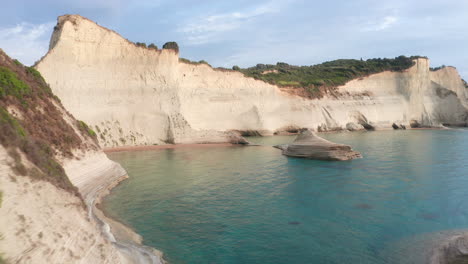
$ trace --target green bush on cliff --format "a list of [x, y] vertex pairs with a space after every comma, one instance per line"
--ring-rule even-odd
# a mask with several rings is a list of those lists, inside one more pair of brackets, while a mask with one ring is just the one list
[[23, 66], [23, 65], [19, 60], [15, 59], [12, 61], [18, 66]]
[[148, 48], [158, 50], [158, 47], [153, 43], [152, 43], [148, 45]]
[[80, 121], [78, 121], [79, 127], [81, 129], [89, 135], [90, 137], [95, 138], [96, 138], [96, 134], [94, 130], [93, 130], [83, 121], [78, 120]]
[[41, 73], [34, 68], [32, 67], [26, 67], [26, 71], [29, 75], [30, 74], [39, 81], [45, 81], [41, 74], [39, 74]]
[[179, 47], [177, 43], [175, 42], [168, 42], [163, 45], [163, 49], [170, 49], [175, 50], [178, 54], [179, 52]]
[[179, 62], [181, 62], [189, 64], [197, 65], [201, 64], [205, 64], [211, 67], [211, 65], [207, 62], [205, 60], [201, 60], [197, 62], [198, 61], [192, 61], [188, 59], [184, 58], [179, 58]]
[[10, 95], [20, 99], [26, 94], [30, 93], [32, 91], [26, 83], [19, 79], [16, 73], [5, 67], [0, 67], [0, 99], [6, 96]]
[[146, 48], [147, 47], [146, 44], [147, 43], [137, 42], [135, 44], [140, 47], [142, 47]]
[[4, 108], [0, 107], [0, 127], [2, 132], [6, 134], [8, 132], [14, 133], [16, 135], [23, 138], [27, 135], [24, 129], [13, 116], [10, 115]]
[[240, 70], [244, 75], [273, 84], [280, 86], [296, 87], [300, 87], [304, 88], [308, 91], [315, 91], [318, 89], [312, 89], [319, 87], [336, 87], [344, 84], [351, 80], [367, 76], [371, 74], [387, 71], [403, 71], [414, 65], [413, 59], [420, 58], [419, 56], [410, 57], [400, 56], [393, 59], [382, 58], [363, 60], [345, 59], [335, 60], [312, 66], [294, 66], [283, 62], [279, 62], [275, 65], [267, 64], [257, 64], [256, 66]]
[[442, 66], [434, 67], [430, 67], [430, 71], [436, 71], [440, 70], [444, 68], [446, 68], [446, 66], [444, 65], [440, 65]]

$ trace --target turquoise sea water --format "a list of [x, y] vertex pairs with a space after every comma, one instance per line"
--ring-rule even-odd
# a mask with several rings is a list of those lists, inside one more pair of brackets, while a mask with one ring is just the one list
[[335, 142], [349, 144], [362, 153], [365, 158], [346, 162], [327, 162], [285, 157], [271, 145], [293, 141], [294, 137], [249, 138], [264, 146], [183, 148], [147, 151], [110, 153], [110, 158], [121, 163], [129, 172], [130, 178], [114, 189], [104, 202], [104, 206], [110, 215], [133, 227], [143, 237], [146, 244], [162, 250], [170, 263], [399, 263], [423, 261], [414, 256], [423, 254], [422, 244], [440, 231], [468, 228], [468, 130], [391, 131], [321, 134], [326, 138]]

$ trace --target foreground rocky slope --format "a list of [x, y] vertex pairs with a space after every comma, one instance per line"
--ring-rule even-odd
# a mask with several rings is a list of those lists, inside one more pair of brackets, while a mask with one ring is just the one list
[[415, 60], [414, 66], [403, 72], [384, 72], [351, 81], [336, 89], [337, 94], [324, 94], [321, 99], [309, 99], [294, 95], [294, 89], [281, 88], [244, 76], [241, 72], [214, 69], [205, 64], [192, 64], [179, 61], [178, 53], [170, 49], [157, 50], [136, 46], [116, 33], [80, 16], [69, 15], [60, 17], [51, 40], [49, 52], [36, 66], [70, 112], [90, 124], [97, 133], [99, 142], [104, 146], [139, 145], [148, 144], [226, 142], [232, 137], [231, 130], [268, 134], [284, 131], [295, 131], [299, 128], [310, 128], [320, 131], [347, 129], [353, 130], [367, 128], [391, 128], [392, 123], [417, 126], [467, 125], [467, 90], [455, 68], [448, 67], [430, 72], [428, 59], [422, 58]]
[[152, 250], [139, 246], [138, 236], [127, 230], [128, 236], [116, 238], [109, 230], [108, 226], [95, 208], [95, 204], [103, 193], [117, 182], [125, 178], [126, 173], [119, 164], [110, 161], [100, 149], [97, 143], [94, 132], [83, 122], [77, 121], [65, 110], [37, 71], [9, 58], [4, 52], [0, 50], [0, 233], [0, 260], [4, 259], [7, 263], [158, 263], [160, 259]]

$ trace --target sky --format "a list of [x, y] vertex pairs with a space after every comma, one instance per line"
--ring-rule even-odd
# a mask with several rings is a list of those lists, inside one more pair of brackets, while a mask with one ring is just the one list
[[325, 1], [305, 0], [148, 0], [16, 0], [3, 2], [0, 19], [0, 47], [11, 56], [29, 65], [40, 59], [47, 51], [50, 37], [58, 16], [65, 14], [79, 14], [92, 20], [103, 26], [116, 31], [124, 37], [135, 42], [155, 43], [159, 48], [167, 41], [176, 41], [180, 48], [180, 56], [192, 60], [205, 60], [215, 67], [252, 66], [261, 63], [285, 62], [296, 65], [311, 65], [335, 59], [348, 58], [361, 59], [418, 55], [430, 57], [432, 66], [448, 65], [457, 67], [463, 78], [468, 79], [468, 0], [329, 0]]

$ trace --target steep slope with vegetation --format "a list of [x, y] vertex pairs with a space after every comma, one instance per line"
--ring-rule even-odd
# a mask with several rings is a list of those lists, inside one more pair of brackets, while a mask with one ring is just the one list
[[121, 243], [104, 226], [103, 217], [98, 216], [95, 205], [101, 194], [120, 180], [125, 178], [126, 172], [117, 164], [108, 159], [97, 144], [96, 134], [85, 122], [76, 120], [63, 107], [60, 101], [53, 93], [39, 72], [33, 68], [24, 66], [17, 60], [11, 60], [0, 48], [0, 217], [0, 263], [134, 263], [142, 257], [152, 258], [150, 251], [140, 251], [137, 238], [116, 247], [110, 242]]
[[[31, 67], [23, 66], [19, 61], [10, 59], [0, 49], [0, 132], [0, 144], [4, 146], [14, 160], [13, 168], [18, 174], [48, 181], [61, 188], [79, 195], [76, 188], [72, 184], [55, 157], [64, 157], [71, 158], [73, 149], [97, 149], [95, 136], [80, 123], [76, 122], [76, 126], [84, 132], [80, 134], [88, 137], [89, 141], [83, 141], [74, 127], [63, 119], [63, 110], [59, 99], [53, 95], [50, 88], [38, 71]], [[27, 169], [22, 162], [22, 155], [35, 166]]]

